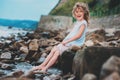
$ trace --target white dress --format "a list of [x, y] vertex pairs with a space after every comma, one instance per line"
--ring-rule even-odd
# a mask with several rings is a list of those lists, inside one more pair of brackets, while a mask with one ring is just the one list
[[63, 41], [67, 40], [68, 39], [69, 39], [77, 34], [82, 24], [86, 25], [85, 26], [85, 29], [83, 33], [82, 32], [82, 36], [78, 39], [74, 41], [67, 43], [65, 46], [61, 44], [59, 44], [56, 46], [58, 49], [60, 53], [60, 55], [65, 51], [72, 47], [73, 46], [82, 46], [84, 44], [85, 40], [86, 33], [87, 29], [87, 24], [86, 20], [82, 20], [84, 21], [76, 21], [72, 30], [65, 38]]

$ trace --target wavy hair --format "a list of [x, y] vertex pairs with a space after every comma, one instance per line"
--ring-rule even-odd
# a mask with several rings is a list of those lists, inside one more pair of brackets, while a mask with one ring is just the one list
[[77, 2], [74, 6], [72, 12], [73, 17], [75, 18], [75, 14], [74, 13], [76, 9], [77, 8], [81, 7], [84, 11], [84, 18], [87, 22], [89, 25], [89, 19], [90, 15], [89, 17], [89, 11], [88, 4], [83, 2]]

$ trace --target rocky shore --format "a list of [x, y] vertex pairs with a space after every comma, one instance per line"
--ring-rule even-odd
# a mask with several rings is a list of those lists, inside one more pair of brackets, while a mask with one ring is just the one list
[[93, 29], [95, 30], [88, 29], [88, 33], [87, 31], [85, 46], [84, 44], [81, 48], [74, 47], [71, 49], [67, 51], [65, 51], [63, 55], [59, 57], [59, 60], [49, 69], [47, 74], [41, 74], [39, 71], [35, 72], [31, 72], [30, 69], [34, 66], [41, 64], [49, 53], [53, 46], [54, 46], [60, 43], [68, 33], [66, 30], [61, 30], [63, 29], [58, 30], [54, 30], [54, 31], [50, 28], [46, 30], [42, 28], [38, 28], [40, 29], [37, 29], [33, 32], [29, 32], [24, 35], [20, 35], [20, 33], [16, 38], [15, 36], [3, 37], [0, 38], [0, 80], [109, 80], [111, 79], [116, 80], [114, 79], [119, 80], [120, 78], [119, 74], [120, 68], [119, 69], [120, 62], [119, 64], [120, 58], [120, 30], [118, 29], [106, 28]]

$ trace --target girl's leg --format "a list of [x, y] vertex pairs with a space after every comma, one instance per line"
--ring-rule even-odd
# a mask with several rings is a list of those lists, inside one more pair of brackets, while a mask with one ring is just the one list
[[40, 68], [40, 70], [45, 67], [47, 63], [48, 63], [53, 56], [54, 54], [57, 50], [56, 46], [54, 46], [49, 54], [45, 60], [42, 64], [33, 68], [32, 70], [39, 70]]
[[47, 72], [45, 71], [54, 64], [57, 60], [60, 54], [58, 50], [57, 50], [52, 57], [45, 67], [43, 68], [42, 69], [43, 72]]

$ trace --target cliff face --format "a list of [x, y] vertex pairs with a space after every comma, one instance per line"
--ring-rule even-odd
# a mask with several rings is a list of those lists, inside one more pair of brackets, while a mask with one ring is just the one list
[[90, 21], [89, 28], [93, 29], [94, 28], [111, 28], [120, 29], [120, 21], [119, 23], [120, 18], [120, 14], [116, 15], [113, 15], [99, 18], [91, 18]]
[[59, 2], [57, 6], [56, 5], [56, 9], [57, 7], [61, 7], [62, 5], [68, 1], [69, 0], [59, 0]]
[[72, 17], [62, 16], [53, 16], [47, 15], [49, 16], [41, 16], [40, 22], [39, 23], [38, 28], [43, 30], [44, 28], [44, 30], [55, 31], [63, 30], [67, 30], [71, 27], [72, 27], [73, 22], [72, 21]]

